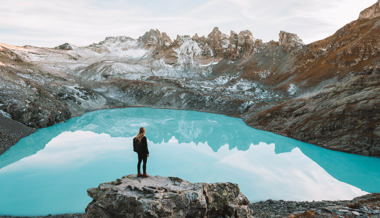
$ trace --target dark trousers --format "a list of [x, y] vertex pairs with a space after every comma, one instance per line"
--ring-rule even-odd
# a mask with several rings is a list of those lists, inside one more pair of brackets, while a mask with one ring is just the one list
[[147, 154], [140, 154], [139, 152], [138, 157], [138, 161], [137, 168], [139, 173], [140, 171], [141, 162], [143, 161], [143, 172], [146, 173], [146, 168], [147, 158]]

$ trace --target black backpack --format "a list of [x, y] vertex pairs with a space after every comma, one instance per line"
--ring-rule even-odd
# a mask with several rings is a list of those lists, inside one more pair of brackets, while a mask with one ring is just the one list
[[133, 150], [134, 152], [138, 152], [138, 149], [139, 145], [138, 147], [139, 144], [136, 138], [133, 138]]

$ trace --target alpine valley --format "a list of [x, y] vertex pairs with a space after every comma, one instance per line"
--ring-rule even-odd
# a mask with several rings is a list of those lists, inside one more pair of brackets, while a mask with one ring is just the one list
[[138, 106], [203, 111], [224, 114], [243, 118], [246, 123], [255, 128], [272, 132], [331, 149], [363, 155], [380, 157], [380, 0], [372, 6], [361, 13], [358, 19], [344, 26], [328, 38], [305, 45], [296, 34], [280, 31], [278, 41], [265, 42], [256, 38], [247, 30], [236, 33], [232, 31], [228, 34], [224, 34], [216, 27], [206, 36], [178, 36], [173, 40], [165, 33], [153, 29], [136, 39], [124, 36], [108, 37], [103, 41], [83, 47], [79, 47], [66, 43], [55, 48], [48, 48], [29, 46], [16, 46], [0, 43], [0, 154], [22, 138], [39, 128], [50, 126], [86, 112], [100, 109]]

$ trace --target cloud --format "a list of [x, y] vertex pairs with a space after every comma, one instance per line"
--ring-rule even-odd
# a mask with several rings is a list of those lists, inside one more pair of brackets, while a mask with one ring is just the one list
[[345, 24], [357, 18], [360, 11], [373, 4], [375, 0], [338, 0], [334, 1], [320, 0], [291, 0], [287, 1], [273, 0], [262, 1], [256, 0], [210, 0], [206, 1], [172, 0], [155, 1], [149, 0], [134, 1], [130, 0], [69, 0], [65, 1], [57, 0], [0, 0], [0, 13], [2, 18], [0, 22], [0, 42], [19, 45], [29, 44], [43, 46], [55, 46], [64, 42], [68, 42], [79, 45], [85, 45], [102, 40], [105, 36], [120, 35], [127, 35], [135, 38], [152, 28], [157, 28], [168, 33], [172, 38], [179, 34], [194, 34], [207, 35], [214, 26], [219, 26], [221, 30], [227, 33], [231, 30], [238, 31], [247, 29], [253, 32], [256, 38], [261, 38], [266, 41], [277, 40], [279, 31], [283, 30], [298, 33], [305, 42], [310, 42], [328, 36]]

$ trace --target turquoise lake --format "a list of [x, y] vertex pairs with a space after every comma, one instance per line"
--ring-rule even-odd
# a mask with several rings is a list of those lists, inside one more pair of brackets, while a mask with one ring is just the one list
[[367, 157], [328, 150], [292, 139], [249, 127], [240, 119], [216, 114], [188, 111], [142, 108], [127, 108], [103, 110], [88, 113], [51, 127], [41, 129], [20, 141], [0, 156], [0, 215], [40, 215], [83, 212], [91, 200], [87, 195], [86, 188], [97, 187], [100, 183], [114, 180], [128, 174], [136, 174], [137, 154], [133, 152], [132, 141], [140, 126], [145, 126], [150, 154], [147, 166], [149, 175], [174, 176], [193, 182], [231, 182], [239, 184], [242, 193], [246, 195], [251, 202], [270, 199], [297, 200], [327, 200], [348, 199], [368, 193], [380, 192], [380, 158]]

